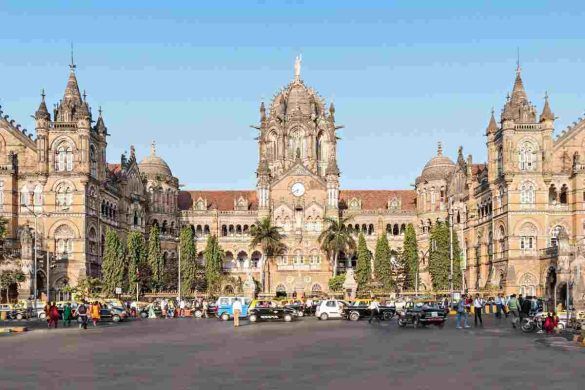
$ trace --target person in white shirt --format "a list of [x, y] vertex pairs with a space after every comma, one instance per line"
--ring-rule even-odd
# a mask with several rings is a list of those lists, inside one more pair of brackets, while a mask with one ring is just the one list
[[370, 317], [368, 321], [371, 325], [372, 320], [375, 319], [380, 323], [379, 312], [379, 304], [378, 302], [374, 297], [367, 308], [370, 310]]
[[183, 300], [180, 300], [179, 307], [180, 311], [179, 315], [180, 317], [184, 317], [186, 305], [185, 300], [181, 299]]
[[484, 300], [480, 297], [477, 293], [473, 303], [474, 307], [474, 321], [476, 328], [478, 325], [478, 318], [479, 320], [480, 326], [484, 327], [483, 326], [482, 317], [482, 311], [485, 304]]
[[234, 318], [234, 327], [239, 327], [239, 319], [240, 315], [242, 312], [242, 305], [239, 299], [239, 298], [236, 297], [232, 305], [232, 310]]

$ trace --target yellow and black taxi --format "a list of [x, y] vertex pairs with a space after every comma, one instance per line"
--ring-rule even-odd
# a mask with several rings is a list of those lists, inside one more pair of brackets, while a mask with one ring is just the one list
[[272, 300], [253, 300], [248, 309], [248, 318], [250, 322], [269, 321], [277, 321], [292, 322], [295, 316], [295, 310], [284, 305], [280, 301]]
[[[371, 314], [371, 309], [369, 308], [372, 300], [370, 299], [357, 299], [344, 308], [344, 318], [353, 321], [357, 321], [361, 318], [369, 318]], [[376, 316], [382, 320], [386, 320], [388, 321], [392, 319], [396, 313], [396, 310], [394, 306], [388, 306], [383, 304], [379, 304], [379, 310]]]
[[405, 327], [409, 324], [411, 324], [416, 328], [428, 325], [434, 325], [442, 328], [444, 325], [447, 318], [448, 312], [435, 301], [425, 301], [423, 302], [408, 302], [404, 308], [398, 312], [398, 325], [401, 327]]

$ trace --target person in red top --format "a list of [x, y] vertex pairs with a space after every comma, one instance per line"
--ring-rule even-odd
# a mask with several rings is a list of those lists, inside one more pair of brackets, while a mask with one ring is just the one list
[[54, 302], [52, 302], [49, 308], [49, 328], [53, 325], [54, 328], [57, 328], [59, 317], [59, 312]]

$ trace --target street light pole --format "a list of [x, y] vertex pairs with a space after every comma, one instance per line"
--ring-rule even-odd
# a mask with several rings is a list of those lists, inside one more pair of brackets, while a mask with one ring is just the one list
[[179, 302], [181, 299], [181, 244], [179, 239], [178, 241], [178, 294]]
[[453, 253], [453, 215], [452, 204], [450, 201], [449, 208], [449, 216], [450, 222], [449, 220], [450, 236], [450, 274], [449, 278], [450, 282], [450, 291], [451, 299], [453, 296], [453, 268], [454, 264]]
[[48, 248], [47, 247], [46, 256], [46, 263], [47, 283], [46, 290], [47, 296], [47, 301], [50, 302], [50, 256]]

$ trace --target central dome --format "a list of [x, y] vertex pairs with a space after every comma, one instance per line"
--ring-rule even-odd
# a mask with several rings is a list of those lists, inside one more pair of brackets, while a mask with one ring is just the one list
[[427, 162], [422, 171], [421, 176], [418, 177], [416, 181], [418, 183], [422, 181], [442, 180], [448, 178], [454, 170], [455, 164], [449, 157], [443, 156], [442, 151], [442, 147], [440, 143], [439, 143], [437, 155]]
[[167, 163], [160, 157], [156, 155], [155, 146], [154, 141], [151, 146], [151, 154], [143, 159], [139, 164], [140, 172], [144, 173], [148, 175], [153, 175], [172, 176], [172, 173]]

